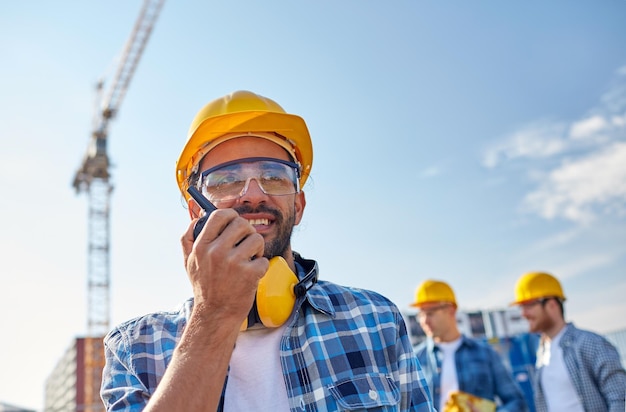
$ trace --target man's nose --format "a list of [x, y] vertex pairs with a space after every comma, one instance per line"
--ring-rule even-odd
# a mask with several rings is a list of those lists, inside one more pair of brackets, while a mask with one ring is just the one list
[[242, 191], [240, 198], [241, 201], [258, 201], [258, 199], [267, 197], [267, 194], [263, 190], [256, 178], [251, 177], [248, 178], [244, 187]]

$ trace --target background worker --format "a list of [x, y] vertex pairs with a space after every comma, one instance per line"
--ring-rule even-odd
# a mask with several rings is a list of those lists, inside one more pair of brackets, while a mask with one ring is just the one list
[[[340, 286], [318, 279], [317, 263], [293, 252], [290, 243], [293, 227], [301, 222], [306, 202], [302, 189], [311, 170], [313, 153], [309, 131], [302, 117], [286, 113], [274, 100], [246, 91], [239, 91], [209, 103], [194, 117], [187, 140], [176, 166], [178, 186], [188, 202], [192, 222], [182, 238], [183, 258], [194, 296], [173, 312], [158, 312], [136, 318], [115, 328], [105, 339], [106, 359], [101, 394], [108, 411], [149, 411], [296, 411], [364, 409], [403, 411], [433, 411], [431, 399], [398, 308], [387, 299], [374, 292]], [[194, 241], [194, 227], [203, 213], [195, 199], [189, 197], [189, 187], [198, 188], [216, 207]]]
[[531, 332], [542, 333], [537, 354], [537, 372], [535, 376], [534, 391], [536, 411], [599, 412], [607, 411], [620, 412], [625, 411], [626, 373], [621, 364], [619, 354], [615, 347], [603, 337], [592, 332], [578, 329], [571, 323], [565, 323], [563, 302], [565, 298], [560, 282], [551, 274], [542, 272], [529, 272], [518, 278], [515, 289], [515, 305], [521, 306], [522, 314], [528, 321]]
[[439, 411], [445, 411], [444, 407], [451, 393], [458, 390], [499, 403], [497, 411], [527, 411], [527, 405], [521, 390], [495, 350], [487, 344], [464, 336], [459, 331], [456, 318], [457, 304], [454, 292], [448, 284], [442, 281], [429, 279], [421, 283], [416, 290], [415, 299], [411, 306], [419, 309], [417, 316], [420, 324], [427, 337], [415, 350], [430, 387], [435, 405]]

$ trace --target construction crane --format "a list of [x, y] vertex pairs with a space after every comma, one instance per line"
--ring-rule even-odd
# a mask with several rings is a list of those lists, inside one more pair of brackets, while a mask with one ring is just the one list
[[93, 129], [86, 153], [73, 181], [73, 186], [77, 193], [87, 192], [88, 196], [88, 318], [87, 337], [103, 336], [110, 328], [110, 300], [109, 294], [110, 276], [109, 258], [110, 246], [110, 202], [113, 186], [110, 181], [110, 162], [107, 150], [108, 127], [111, 120], [116, 116], [163, 4], [165, 0], [145, 0], [131, 34], [125, 46], [118, 66], [109, 88], [104, 93], [104, 82], [99, 82], [97, 86], [98, 97], [103, 97], [94, 115]]

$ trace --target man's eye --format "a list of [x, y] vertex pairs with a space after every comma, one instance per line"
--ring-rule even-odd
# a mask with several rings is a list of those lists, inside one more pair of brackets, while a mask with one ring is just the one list
[[287, 180], [284, 176], [279, 175], [275, 174], [267, 174], [262, 177], [263, 182], [264, 181], [274, 181], [272, 182]]
[[282, 170], [268, 169], [269, 170], [264, 170], [262, 174], [261, 173], [261, 178], [264, 179], [270, 180], [279, 179], [283, 180], [284, 179], [288, 179], [288, 178], [287, 174], [283, 171]]
[[236, 182], [240, 180], [236, 175], [230, 174], [221, 174], [223, 175], [218, 175], [210, 177], [210, 182], [213, 184], [226, 184]]

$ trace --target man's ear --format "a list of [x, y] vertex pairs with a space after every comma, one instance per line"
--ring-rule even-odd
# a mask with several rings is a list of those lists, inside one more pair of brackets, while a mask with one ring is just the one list
[[201, 208], [196, 202], [193, 198], [189, 198], [188, 201], [188, 208], [189, 214], [191, 219], [193, 219], [201, 217]]
[[294, 206], [295, 210], [295, 220], [294, 225], [298, 225], [301, 222], [304, 210], [306, 205], [306, 201], [304, 192], [300, 191], [295, 196]]

